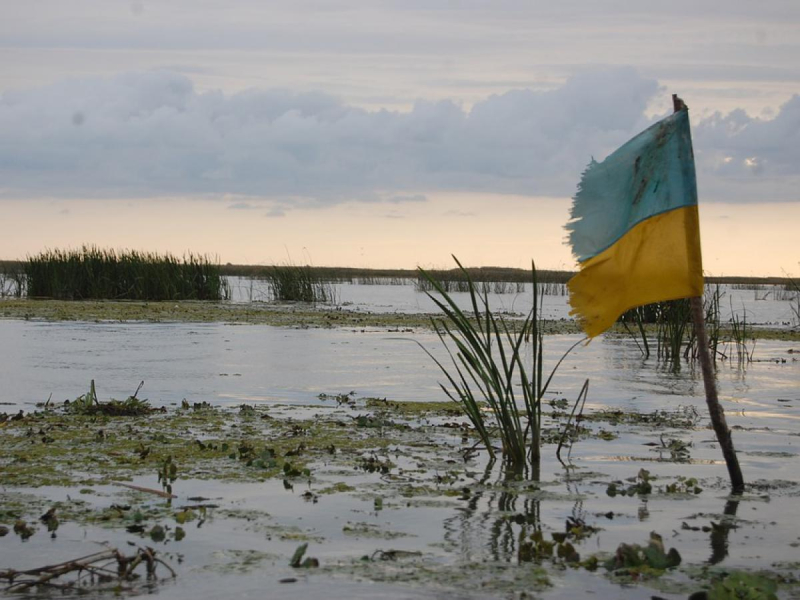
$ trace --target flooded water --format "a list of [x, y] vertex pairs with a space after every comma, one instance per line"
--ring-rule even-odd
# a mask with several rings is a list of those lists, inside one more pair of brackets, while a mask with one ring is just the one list
[[[797, 293], [784, 290], [782, 286], [762, 285], [755, 289], [742, 289], [738, 286], [730, 285], [709, 286], [706, 293], [718, 291], [720, 295], [720, 319], [724, 324], [734, 315], [750, 324], [784, 327], [800, 325], [793, 306], [797, 306]], [[430, 313], [438, 311], [435, 303], [423, 292], [417, 290], [412, 280], [407, 280], [405, 285], [394, 285], [334, 284], [335, 295], [334, 304], [344, 309], [380, 313]], [[269, 284], [266, 280], [233, 277], [228, 278], [231, 291], [231, 301], [236, 303], [265, 302], [271, 299]], [[492, 292], [488, 294], [490, 306], [496, 311], [524, 315], [530, 311], [532, 305], [531, 284], [524, 284], [524, 291], [500, 294]], [[547, 319], [569, 319], [570, 308], [564, 284], [550, 284], [543, 301], [543, 317]], [[451, 296], [463, 310], [471, 307], [469, 295], [465, 292], [453, 292]]]
[[[735, 502], [728, 497], [726, 471], [707, 419], [701, 377], [689, 364], [674, 373], [654, 359], [644, 360], [633, 342], [618, 338], [601, 338], [572, 352], [559, 370], [547, 399], [574, 401], [585, 378], [591, 380], [586, 415], [607, 409], [648, 414], [659, 411], [688, 418], [694, 425], [597, 422], [586, 426], [615, 433], [607, 439], [592, 437], [574, 443], [565, 470], [548, 444], [538, 477], [520, 482], [481, 455], [463, 459], [459, 432], [430, 428], [384, 451], [394, 465], [388, 475], [347, 468], [333, 460], [315, 462], [310, 479], [289, 487], [279, 478], [256, 483], [224, 483], [184, 478], [175, 482], [176, 509], [204, 498], [215, 507], [201, 523], [186, 524], [186, 541], [169, 538], [157, 548], [177, 570], [178, 578], [145, 591], [161, 598], [410, 598], [519, 597], [523, 590], [541, 598], [684, 598], [700, 585], [692, 570], [715, 567], [776, 570], [786, 577], [800, 577], [800, 478], [797, 467], [800, 441], [800, 347], [793, 343], [758, 341], [752, 363], [726, 362], [718, 364], [718, 389], [750, 489]], [[276, 328], [257, 325], [0, 321], [0, 412], [33, 411], [37, 402], [75, 399], [95, 380], [100, 399], [128, 397], [144, 379], [140, 396], [158, 407], [198, 401], [231, 408], [244, 403], [266, 408], [275, 419], [300, 419], [317, 414], [351, 421], [359, 411], [318, 397], [353, 392], [356, 398], [375, 397], [398, 401], [443, 400], [439, 372], [415, 341], [443, 356], [433, 333]], [[561, 567], [548, 570], [549, 586], [536, 587], [534, 564], [520, 563], [521, 543], [535, 532], [563, 532], [568, 519], [590, 525], [594, 532], [575, 544], [581, 555], [615, 551], [619, 544], [646, 543], [651, 530], [662, 535], [665, 547], [678, 549], [684, 561], [666, 588], [659, 580], [621, 587], [598, 572]], [[121, 546], [142, 540], [120, 528], [64, 522], [54, 540], [42, 532], [23, 542], [13, 533], [0, 538], [0, 570], [63, 561], [89, 552], [101, 541]], [[342, 286], [340, 303], [363, 310], [426, 312], [434, 309], [412, 286]], [[118, 487], [97, 485], [86, 495], [73, 488], [14, 488], [2, 484], [3, 498], [26, 497], [66, 502], [78, 496], [95, 510], [126, 502], [163, 508], [164, 503]], [[701, 493], [608, 495], [609, 481], [630, 485], [642, 468], [652, 473], [654, 489], [695, 477]], [[792, 318], [784, 301], [755, 299], [745, 290], [732, 304], [742, 301], [754, 322], [775, 323]], [[291, 569], [287, 561], [301, 541], [309, 542], [308, 554], [320, 560], [320, 569]], [[551, 366], [579, 336], [547, 336], [546, 363]], [[525, 295], [497, 297], [509, 311], [525, 312]], [[551, 316], [566, 311], [566, 298], [547, 296]], [[155, 474], [133, 480], [138, 486], [159, 487]], [[343, 492], [323, 496], [322, 489], [344, 482]]]

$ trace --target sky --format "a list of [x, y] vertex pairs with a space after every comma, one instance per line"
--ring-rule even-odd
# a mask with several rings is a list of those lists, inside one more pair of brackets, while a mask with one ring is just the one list
[[209, 254], [222, 262], [401, 268], [452, 266], [451, 253], [466, 264], [527, 267], [534, 258], [540, 268], [575, 269], [564, 229], [580, 175], [592, 159], [600, 160], [648, 125], [671, 112], [671, 93], [679, 93], [689, 106], [697, 169], [704, 265], [708, 275], [800, 275], [800, 12], [797, 0], [677, 0], [657, 3], [628, 0], [493, 1], [461, 0], [159, 0], [0, 0], [0, 204], [7, 224], [0, 239], [0, 259], [20, 259], [43, 250], [93, 244], [106, 247]]

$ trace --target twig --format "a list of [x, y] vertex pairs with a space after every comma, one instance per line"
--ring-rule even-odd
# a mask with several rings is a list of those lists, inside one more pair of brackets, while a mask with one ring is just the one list
[[143, 487], [125, 483], [121, 482], [114, 482], [114, 485], [125, 487], [133, 490], [142, 492], [146, 493], [150, 493], [164, 498], [170, 499], [177, 498], [177, 496], [173, 494], [156, 489]]
[[[148, 577], [155, 578], [156, 565], [163, 565], [170, 573], [171, 577], [175, 577], [176, 573], [167, 563], [157, 557], [152, 547], [138, 548], [135, 555], [126, 556], [114, 547], [79, 558], [56, 564], [19, 571], [12, 569], [0, 570], [0, 580], [7, 580], [9, 584], [4, 591], [9, 592], [19, 592], [28, 590], [34, 587], [43, 586], [66, 590], [74, 587], [83, 577], [84, 572], [107, 580], [116, 578], [125, 581], [135, 578], [134, 571], [143, 561], [145, 563]], [[71, 573], [77, 573], [77, 580], [58, 584], [52, 580]], [[108, 567], [115, 562], [117, 566], [115, 571]]]
[[558, 445], [556, 454], [559, 461], [565, 467], [567, 466], [560, 457], [560, 453], [571, 423], [573, 417], [579, 404], [583, 401], [580, 412], [582, 413], [588, 394], [589, 380], [587, 379], [584, 383], [574, 405], [561, 436]]

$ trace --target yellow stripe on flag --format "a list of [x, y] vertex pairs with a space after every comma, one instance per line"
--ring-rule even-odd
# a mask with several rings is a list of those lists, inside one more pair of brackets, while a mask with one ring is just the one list
[[610, 247], [581, 263], [581, 271], [569, 281], [571, 315], [576, 317], [589, 337], [595, 337], [614, 324], [618, 317], [629, 309], [655, 302], [703, 295], [702, 264], [700, 246], [698, 208], [694, 205], [679, 208], [654, 216], [634, 226]]

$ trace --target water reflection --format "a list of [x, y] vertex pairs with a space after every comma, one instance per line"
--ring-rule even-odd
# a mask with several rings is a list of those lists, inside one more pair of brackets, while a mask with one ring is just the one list
[[711, 553], [708, 563], [713, 565], [722, 562], [728, 555], [728, 539], [729, 531], [735, 527], [736, 516], [739, 505], [739, 499], [727, 499], [723, 512], [723, 517], [717, 525], [712, 522], [710, 535]]
[[515, 468], [501, 462], [493, 463], [489, 462], [475, 484], [464, 490], [463, 505], [444, 522], [445, 541], [459, 550], [466, 560], [472, 560], [478, 557], [500, 562], [516, 562], [519, 557], [519, 542], [541, 529], [541, 511], [540, 500], [527, 492], [535, 488], [535, 482], [539, 481], [540, 473], [538, 464], [526, 465], [521, 468]]

